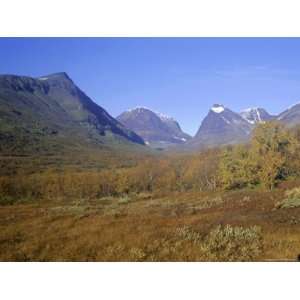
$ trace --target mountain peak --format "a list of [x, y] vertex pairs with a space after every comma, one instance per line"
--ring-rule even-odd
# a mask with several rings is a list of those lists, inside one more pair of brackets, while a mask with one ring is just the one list
[[125, 112], [129, 113], [134, 112], [139, 113], [148, 112], [153, 113], [163, 121], [177, 121], [174, 118], [162, 113], [158, 112], [147, 107], [142, 106], [138, 106], [131, 109], [129, 109]]
[[66, 72], [57, 72], [59, 73], [48, 74], [50, 75], [42, 76], [37, 78], [38, 80], [42, 80], [57, 79], [62, 79], [72, 81], [71, 79]]
[[136, 106], [136, 107], [129, 109], [126, 110], [126, 112], [139, 112], [137, 113], [145, 111], [151, 111], [152, 113], [152, 110], [146, 107], [142, 106]]
[[222, 105], [218, 104], [214, 104], [211, 108], [211, 112], [212, 111], [215, 113], [222, 113], [225, 109], [226, 108]]
[[196, 134], [193, 138], [189, 143], [189, 146], [192, 148], [211, 147], [228, 144], [232, 144], [245, 141], [248, 138], [252, 128], [252, 126], [249, 122], [242, 118], [239, 114], [234, 112], [220, 104], [214, 104], [207, 115], [203, 120]]
[[128, 110], [123, 113], [116, 118], [126, 126], [141, 136], [146, 142], [148, 144], [153, 147], [165, 148], [171, 145], [175, 144], [179, 144], [184, 142], [191, 138], [181, 130], [180, 126], [177, 121], [173, 118], [145, 107], [141, 106]]

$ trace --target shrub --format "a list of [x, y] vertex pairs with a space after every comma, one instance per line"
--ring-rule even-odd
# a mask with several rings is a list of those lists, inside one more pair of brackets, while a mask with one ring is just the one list
[[181, 239], [187, 241], [189, 241], [195, 244], [199, 243], [201, 241], [201, 237], [200, 233], [199, 233], [194, 230], [189, 226], [185, 225], [185, 226], [177, 228], [176, 232], [176, 236]]
[[131, 248], [129, 251], [129, 253], [130, 261], [139, 262], [145, 261], [147, 255], [146, 254], [141, 248]]
[[285, 194], [286, 198], [281, 202], [276, 205], [276, 208], [291, 208], [300, 207], [300, 187], [298, 187], [293, 189], [292, 189], [285, 192]]
[[125, 196], [119, 198], [118, 201], [119, 204], [128, 204], [130, 201], [131, 200], [129, 196], [125, 195]]
[[16, 199], [10, 196], [3, 195], [1, 196], [0, 194], [0, 205], [11, 205], [17, 202]]
[[219, 225], [207, 235], [203, 242], [201, 246], [201, 250], [205, 260], [214, 261], [248, 261], [255, 260], [262, 251], [262, 238], [261, 231], [260, 227], [256, 226], [245, 228], [236, 226], [234, 227], [229, 225], [223, 226]]

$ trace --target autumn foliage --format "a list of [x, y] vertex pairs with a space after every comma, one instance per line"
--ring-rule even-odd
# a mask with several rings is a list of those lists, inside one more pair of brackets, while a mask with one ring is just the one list
[[230, 147], [225, 150], [220, 161], [219, 171], [220, 181], [225, 189], [241, 188], [242, 187], [259, 185], [267, 189], [273, 189], [278, 182], [286, 179], [290, 176], [295, 176], [299, 175], [299, 166], [300, 158], [299, 154], [300, 146], [299, 140], [294, 130], [288, 130], [280, 124], [276, 122], [269, 122], [257, 126], [254, 130], [251, 142], [247, 145], [239, 145], [234, 147]]
[[266, 189], [273, 189], [277, 183], [289, 177], [299, 175], [300, 163], [299, 151], [300, 147], [299, 139], [300, 133], [296, 130], [288, 130], [276, 122], [271, 122], [258, 125], [253, 134], [252, 139], [249, 144], [242, 145], [228, 146], [223, 149], [212, 149], [193, 154], [175, 154], [147, 157], [143, 160], [139, 160], [130, 166], [98, 170], [80, 170], [67, 168], [63, 170], [48, 169], [42, 172], [29, 174], [19, 173], [13, 176], [0, 176], [0, 193], [2, 202], [11, 202], [11, 199], [31, 199], [86, 198], [96, 198], [146, 192], [165, 194], [176, 191], [180, 192], [191, 191], [213, 191], [219, 189], [233, 189], [259, 186]]

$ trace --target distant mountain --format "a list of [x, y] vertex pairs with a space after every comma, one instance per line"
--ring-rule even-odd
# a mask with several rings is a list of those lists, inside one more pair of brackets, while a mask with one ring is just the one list
[[281, 122], [290, 127], [300, 124], [300, 103], [299, 103], [290, 107], [286, 110], [280, 114], [278, 115], [277, 120]]
[[211, 108], [208, 114], [204, 119], [198, 131], [191, 141], [188, 142], [188, 146], [192, 148], [197, 148], [217, 146], [227, 144], [232, 144], [236, 143], [243, 142], [249, 139], [250, 134], [253, 127], [253, 124], [247, 120], [246, 120], [238, 114], [219, 104], [214, 104]]
[[131, 143], [144, 144], [143, 139], [120, 123], [112, 117], [101, 107], [95, 103], [83, 92], [76, 86], [66, 73], [58, 73], [37, 78], [33, 78], [24, 76], [6, 75], [0, 75], [0, 152], [15, 153], [13, 152], [25, 153], [27, 148], [38, 152], [59, 149], [65, 146], [69, 146], [86, 145], [90, 144], [97, 145], [109, 145], [113, 143]]
[[263, 123], [261, 122], [269, 121], [275, 118], [275, 116], [270, 115], [265, 109], [261, 108], [249, 108], [244, 110], [239, 114], [245, 119], [245, 120], [252, 124]]
[[192, 137], [182, 131], [177, 121], [172, 118], [143, 107], [138, 107], [133, 109], [126, 111], [117, 117], [117, 120], [121, 122], [125, 126], [129, 128], [135, 132], [144, 139], [145, 143], [153, 147], [160, 147], [164, 148], [175, 144], [180, 144], [184, 143]]

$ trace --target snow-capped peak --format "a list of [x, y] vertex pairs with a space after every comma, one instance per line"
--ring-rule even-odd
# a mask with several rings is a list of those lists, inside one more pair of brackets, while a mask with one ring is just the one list
[[147, 107], [141, 106], [137, 106], [137, 107], [130, 109], [129, 109], [125, 112], [134, 112], [132, 111], [142, 112], [146, 110], [150, 111], [157, 115], [162, 121], [175, 121], [175, 119], [169, 116], [156, 111], [151, 109]]
[[211, 107], [211, 110], [216, 113], [222, 113], [224, 110], [225, 109], [223, 105], [215, 104]]

